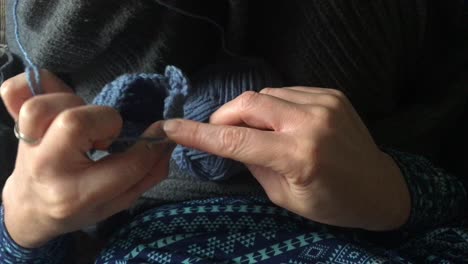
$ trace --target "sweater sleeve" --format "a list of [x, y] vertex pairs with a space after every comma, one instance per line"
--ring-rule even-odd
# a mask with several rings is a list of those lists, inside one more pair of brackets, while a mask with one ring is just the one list
[[54, 264], [63, 263], [67, 252], [70, 246], [70, 239], [66, 236], [59, 238], [48, 243], [41, 248], [33, 249], [27, 249], [16, 244], [10, 236], [6, 228], [4, 221], [4, 209], [2, 205], [0, 209], [1, 226], [0, 224], [0, 264]]
[[410, 216], [407, 223], [401, 228], [410, 231], [421, 231], [448, 223], [463, 215], [467, 201], [467, 193], [462, 181], [458, 178], [433, 165], [430, 161], [420, 156], [401, 152], [394, 150], [385, 149], [384, 151], [392, 157], [399, 167], [406, 181], [411, 197], [412, 202]]

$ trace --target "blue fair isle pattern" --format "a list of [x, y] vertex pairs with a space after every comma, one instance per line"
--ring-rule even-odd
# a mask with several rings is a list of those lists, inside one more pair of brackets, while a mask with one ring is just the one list
[[339, 263], [373, 263], [386, 260], [380, 256], [366, 250], [358, 245], [337, 237], [326, 227], [313, 223], [275, 206], [265, 200], [258, 198], [220, 198], [194, 202], [189, 202], [174, 206], [167, 206], [156, 209], [139, 218], [120, 231], [111, 242], [111, 246], [103, 253], [96, 263], [254, 263], [294, 263], [290, 261], [301, 261], [305, 263], [326, 260]]
[[[366, 241], [366, 232], [333, 228], [318, 224], [299, 217], [260, 198], [220, 198], [185, 203], [157, 208], [142, 215], [117, 233], [108, 247], [97, 260], [96, 264], [159, 263], [289, 263], [295, 264], [306, 263], [341, 263], [345, 264], [382, 263], [462, 263], [468, 254], [468, 227], [439, 228], [427, 233], [423, 233], [411, 240], [405, 235], [400, 236], [399, 241], [392, 241], [396, 246], [390, 247]], [[380, 239], [384, 240], [395, 237], [382, 234]]]
[[[397, 246], [389, 247], [366, 239], [368, 233], [363, 231], [332, 228], [309, 221], [273, 205], [262, 198], [217, 198], [165, 206], [146, 212], [115, 234], [113, 238], [97, 260], [96, 264], [161, 263], [283, 263], [291, 264], [322, 263], [358, 264], [367, 263], [463, 263], [468, 255], [468, 223], [460, 223], [451, 227], [438, 228], [409, 238], [404, 234], [392, 243]], [[63, 263], [62, 258], [66, 250], [56, 241], [53, 248], [44, 248], [35, 250], [35, 260], [32, 253], [24, 249], [12, 253], [9, 249], [14, 244], [12, 239], [2, 240], [0, 263]], [[390, 239], [396, 239], [394, 235], [381, 234], [379, 239], [383, 241]]]
[[40, 248], [32, 250], [23, 248], [15, 243], [7, 232], [4, 221], [4, 209], [2, 205], [0, 209], [1, 224], [0, 229], [0, 264], [46, 264], [44, 263], [53, 264], [59, 264], [64, 257], [66, 252], [65, 247], [67, 247], [69, 243], [69, 239], [66, 237], [61, 238], [51, 242]]
[[[425, 159], [395, 151], [388, 151], [398, 163], [408, 183], [413, 200], [411, 218], [406, 226], [397, 231], [386, 233], [375, 233], [358, 230], [329, 227], [307, 220], [274, 205], [265, 198], [255, 197], [234, 198], [230, 197], [193, 201], [164, 206], [152, 209], [138, 216], [115, 234], [106, 248], [96, 260], [96, 264], [159, 263], [284, 263], [290, 264], [321, 263], [359, 264], [366, 263], [468, 263], [468, 219], [461, 221], [456, 219], [463, 216], [466, 202], [466, 193], [458, 179], [436, 169]], [[0, 263], [35, 263], [40, 264], [63, 263], [62, 258], [66, 251], [66, 244], [60, 240], [52, 241], [44, 248], [32, 250], [23, 249], [12, 241], [2, 223], [0, 233]], [[1, 215], [3, 221], [3, 209]]]
[[449, 174], [442, 170], [433, 166], [427, 159], [418, 156], [400, 152], [399, 151], [386, 149], [385, 152], [391, 156], [399, 166], [406, 180], [412, 199], [412, 207], [410, 219], [404, 228], [414, 231], [417, 230], [423, 230], [437, 226], [451, 221], [465, 211], [468, 200], [466, 191], [461, 180], [454, 176]]

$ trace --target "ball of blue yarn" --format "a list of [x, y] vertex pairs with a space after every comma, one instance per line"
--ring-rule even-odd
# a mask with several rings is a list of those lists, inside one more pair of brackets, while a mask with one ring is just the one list
[[[186, 99], [184, 106], [184, 118], [201, 122], [208, 122], [211, 115], [213, 113], [224, 104], [234, 99], [246, 91], [259, 91], [266, 87], [278, 87], [282, 85], [281, 77], [267, 64], [264, 61], [255, 59], [244, 59], [210, 66], [193, 76], [192, 81], [193, 86], [191, 91]], [[241, 163], [196, 150], [178, 146], [175, 150], [172, 157], [180, 168], [202, 179], [214, 181], [222, 181], [246, 169]]]

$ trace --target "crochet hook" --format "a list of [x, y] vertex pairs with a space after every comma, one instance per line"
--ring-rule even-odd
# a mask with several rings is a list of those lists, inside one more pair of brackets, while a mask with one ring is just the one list
[[127, 137], [122, 137], [115, 140], [117, 142], [134, 142], [145, 141], [149, 143], [157, 143], [162, 142], [168, 140], [166, 137], [154, 137], [156, 138], [148, 137], [141, 137], [137, 138]]

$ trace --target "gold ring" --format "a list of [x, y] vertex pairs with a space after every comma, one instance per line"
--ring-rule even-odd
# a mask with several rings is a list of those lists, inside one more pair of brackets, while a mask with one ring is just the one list
[[36, 145], [40, 143], [41, 139], [34, 139], [29, 137], [25, 135], [19, 131], [19, 126], [18, 122], [16, 122], [14, 128], [14, 133], [17, 139], [18, 139], [29, 145]]

